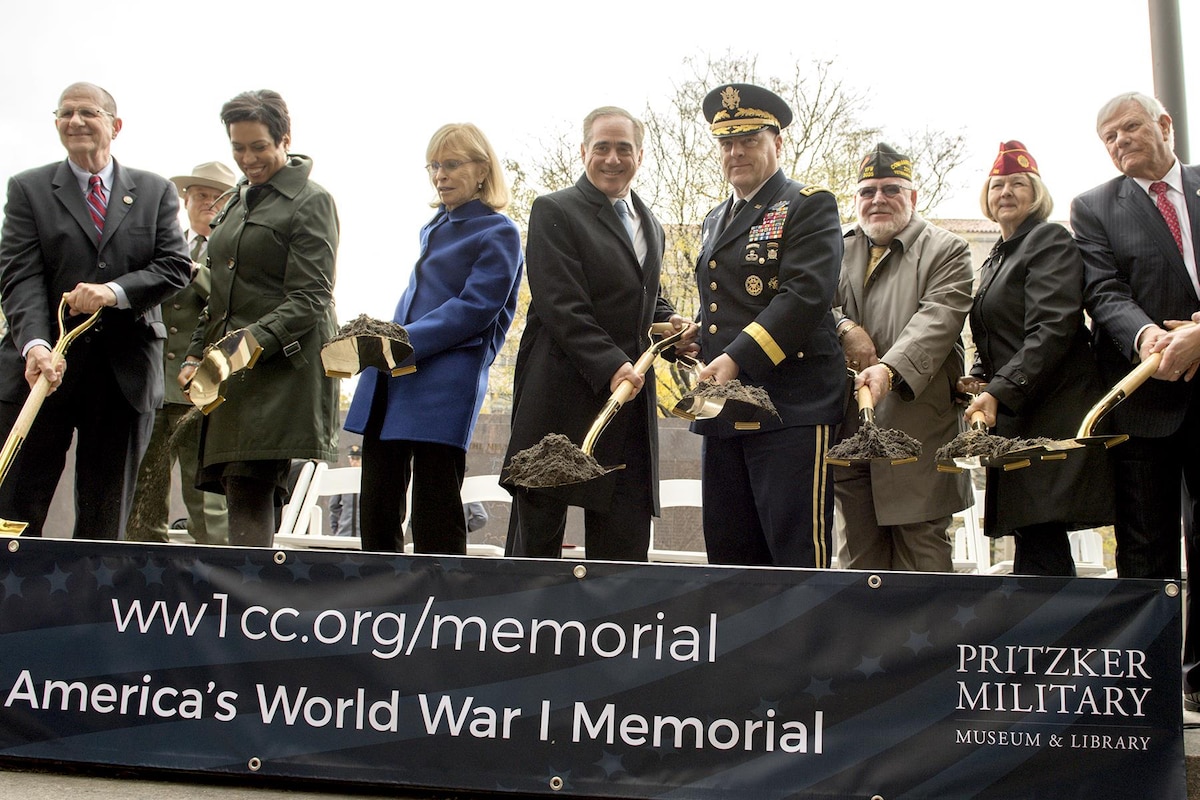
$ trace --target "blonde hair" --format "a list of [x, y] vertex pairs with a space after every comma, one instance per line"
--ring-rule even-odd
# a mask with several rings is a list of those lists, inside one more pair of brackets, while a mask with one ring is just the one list
[[[1053, 200], [1048, 190], [1038, 174], [1031, 172], [1027, 173], [1019, 173], [1029, 179], [1033, 192], [1033, 199], [1028, 216], [1043, 222], [1048, 219], [1053, 209]], [[992, 177], [1009, 177], [1007, 176], [989, 176], [983, 186], [980, 197], [981, 210], [986, 218], [992, 221], [997, 221], [988, 206], [988, 199], [990, 184]]]
[[[470, 123], [451, 123], [442, 126], [432, 136], [426, 150], [426, 162], [433, 162], [438, 155], [450, 154], [462, 155], [468, 160], [485, 164], [487, 171], [479, 192], [480, 200], [493, 210], [502, 211], [511, 202], [511, 195], [498, 158], [489, 141], [478, 127]], [[433, 201], [431, 207], [439, 206], [441, 201]]]

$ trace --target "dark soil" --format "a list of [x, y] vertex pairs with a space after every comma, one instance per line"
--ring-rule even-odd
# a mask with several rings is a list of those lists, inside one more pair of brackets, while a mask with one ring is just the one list
[[950, 461], [956, 458], [980, 457], [985, 458], [996, 458], [1017, 450], [1022, 450], [1038, 446], [1053, 441], [1044, 437], [1025, 439], [1015, 439], [997, 436], [982, 430], [971, 430], [960, 434], [937, 450], [935, 456], [938, 461]]
[[778, 412], [766, 391], [760, 387], [743, 384], [735, 378], [720, 385], [712, 380], [701, 381], [681, 399], [696, 397], [718, 399], [731, 399], [747, 403], [764, 409], [778, 418]]
[[149, 541], [157, 539], [158, 534], [151, 530], [156, 523], [155, 516], [161, 513], [162, 498], [169, 494], [171, 478], [171, 451], [182, 432], [189, 428], [200, 424], [202, 413], [198, 408], [191, 408], [179, 422], [169, 437], [153, 441], [153, 447], [144, 454], [139, 470], [136, 489], [127, 524], [126, 537], [132, 541]]
[[922, 447], [921, 443], [902, 431], [894, 429], [881, 428], [871, 422], [864, 422], [854, 435], [840, 442], [828, 451], [827, 458], [842, 460], [855, 460], [886, 459], [893, 460], [919, 457]]
[[337, 341], [361, 335], [380, 336], [385, 338], [398, 340], [410, 345], [408, 334], [404, 327], [397, 323], [375, 319], [363, 314], [342, 326], [337, 333], [330, 341]]
[[594, 458], [586, 454], [566, 436], [552, 433], [543, 438], [539, 443], [514, 455], [509, 464], [508, 477], [513, 484], [528, 488], [545, 488], [582, 482], [602, 476], [607, 472]]

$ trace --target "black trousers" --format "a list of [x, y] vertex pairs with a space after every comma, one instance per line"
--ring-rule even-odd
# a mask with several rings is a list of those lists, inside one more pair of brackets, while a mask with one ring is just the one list
[[[0, 487], [0, 518], [29, 523], [23, 535], [40, 537], [73, 438], [77, 434], [75, 457], [75, 515], [74, 538], [109, 540], [123, 538], [135, 488], [137, 471], [151, 436], [155, 411], [141, 413], [132, 408], [118, 385], [105, 352], [91, 341], [92, 333], [77, 341], [68, 353], [68, 376], [61, 387], [45, 400], [22, 447]], [[0, 430], [10, 431], [18, 416], [22, 403], [0, 403]]]
[[412, 485], [412, 531], [415, 553], [465, 554], [467, 539], [466, 522], [461, 499], [461, 488], [466, 468], [466, 452], [460, 448], [444, 444], [403, 440], [383, 440], [380, 435], [386, 408], [386, 381], [381, 380], [377, 387], [362, 444], [362, 476], [359, 517], [362, 549], [386, 552], [401, 552], [403, 548], [406, 497], [410, 481]]
[[709, 563], [761, 566], [829, 567], [834, 509], [833, 483], [823, 457], [831, 443], [832, 425], [790, 427], [779, 430], [729, 437], [705, 436], [702, 448], [703, 529]]

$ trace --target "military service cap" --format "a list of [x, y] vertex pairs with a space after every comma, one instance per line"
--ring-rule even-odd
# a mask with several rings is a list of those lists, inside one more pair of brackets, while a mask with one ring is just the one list
[[989, 175], [1002, 176], [1021, 173], [1031, 173], [1040, 175], [1036, 162], [1032, 156], [1021, 142], [1014, 140], [1000, 143], [998, 155]]
[[880, 142], [875, 149], [863, 158], [859, 165], [858, 176], [859, 181], [875, 178], [896, 177], [912, 181], [913, 176], [913, 165], [910, 157], [900, 153], [888, 144]]
[[703, 114], [710, 124], [712, 134], [719, 138], [753, 133], [769, 127], [781, 130], [792, 122], [793, 114], [790, 108], [782, 98], [767, 89], [753, 85], [733, 83], [710, 91], [703, 101]]

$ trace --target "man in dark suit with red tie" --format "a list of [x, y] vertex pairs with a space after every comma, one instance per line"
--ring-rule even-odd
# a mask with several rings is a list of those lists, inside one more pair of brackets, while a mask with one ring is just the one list
[[[121, 537], [132, 498], [136, 475], [163, 392], [162, 339], [166, 337], [157, 305], [189, 283], [190, 261], [179, 224], [175, 188], [164, 178], [120, 165], [110, 156], [111, 144], [123, 127], [111, 94], [96, 85], [77, 82], [62, 92], [55, 114], [57, 130], [69, 159], [29, 170], [10, 178], [0, 245], [0, 302], [9, 327], [0, 342], [0, 430], [10, 430], [31, 387], [44, 375], [52, 388], [0, 490], [0, 518], [29, 523], [24, 535], [40, 535], [73, 435], [77, 433], [75, 538], [115, 539]], [[104, 308], [97, 323], [73, 343], [67, 355], [69, 370], [50, 353], [58, 334], [57, 316], [60, 298], [66, 298], [71, 323]]]
[[[1085, 303], [1094, 323], [1093, 342], [1103, 379], [1112, 386], [1138, 363], [1160, 353], [1161, 361], [1154, 376], [1111, 412], [1111, 429], [1131, 435], [1129, 441], [1115, 448], [1117, 567], [1119, 576], [1180, 579], [1179, 540], [1182, 507], [1188, 560], [1194, 575], [1200, 572], [1200, 548], [1195, 523], [1200, 484], [1200, 381], [1194, 380], [1200, 361], [1200, 326], [1186, 325], [1200, 310], [1197, 252], [1200, 242], [1200, 168], [1182, 165], [1174, 154], [1172, 120], [1158, 100], [1132, 92], [1110, 100], [1097, 115], [1097, 132], [1122, 176], [1078, 196], [1071, 206], [1071, 223], [1085, 263]], [[1189, 591], [1184, 653], [1185, 706], [1200, 711], [1200, 630], [1193, 623], [1200, 608]]]

